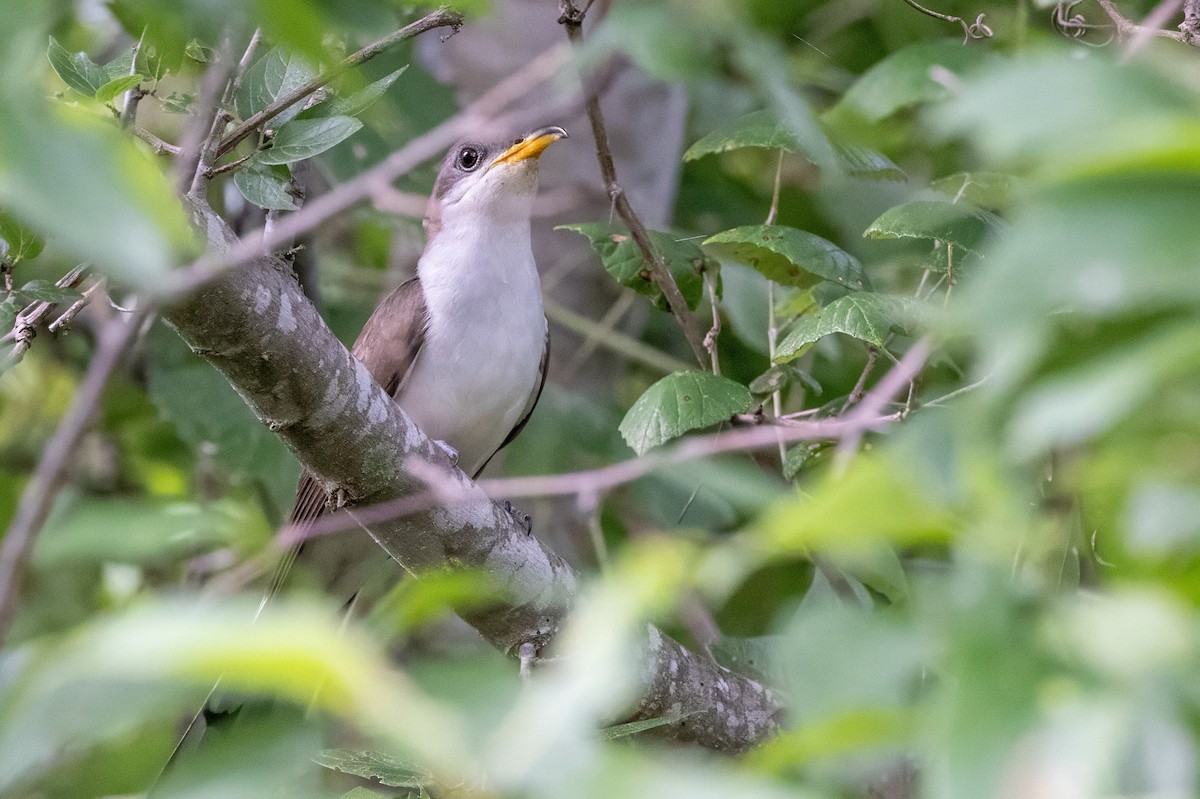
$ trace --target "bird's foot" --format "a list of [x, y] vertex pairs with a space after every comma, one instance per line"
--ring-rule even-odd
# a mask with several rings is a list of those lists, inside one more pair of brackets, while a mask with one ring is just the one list
[[504, 508], [517, 522], [523, 526], [527, 534], [532, 534], [532, 520], [530, 515], [526, 513], [522, 513], [519, 509], [515, 508], [510, 501], [506, 500], [502, 503]]
[[454, 448], [444, 441], [435, 439], [434, 442], [447, 456], [453, 466], [458, 466], [459, 452]]

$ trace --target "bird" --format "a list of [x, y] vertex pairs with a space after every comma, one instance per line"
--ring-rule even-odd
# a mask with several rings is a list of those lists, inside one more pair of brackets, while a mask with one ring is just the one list
[[[429, 201], [425, 221], [427, 239], [414, 276], [384, 297], [365, 324], [350, 351], [427, 436], [443, 445], [461, 470], [476, 478], [494, 455], [522, 431], [539, 399], [545, 383], [551, 343], [531, 241], [531, 213], [537, 188], [540, 155], [552, 144], [569, 136], [561, 126], [544, 126], [518, 137], [492, 141], [460, 141], [443, 158]], [[301, 476], [289, 522], [294, 527], [304, 527], [325, 512], [328, 496], [320, 481], [306, 470]], [[290, 552], [267, 594], [275, 593], [296, 555]]]

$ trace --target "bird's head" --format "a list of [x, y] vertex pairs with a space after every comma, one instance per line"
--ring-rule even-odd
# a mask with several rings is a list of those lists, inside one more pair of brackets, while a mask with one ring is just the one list
[[523, 136], [484, 143], [465, 141], [454, 146], [442, 162], [430, 201], [426, 225], [431, 238], [446, 223], [459, 218], [479, 218], [481, 214], [494, 219], [528, 219], [537, 184], [539, 158], [543, 151], [557, 140], [567, 138], [567, 132], [557, 125], [537, 129]]

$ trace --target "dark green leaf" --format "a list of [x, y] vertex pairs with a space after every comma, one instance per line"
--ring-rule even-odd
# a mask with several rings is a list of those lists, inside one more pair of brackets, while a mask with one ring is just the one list
[[863, 236], [877, 239], [890, 238], [917, 238], [943, 241], [977, 252], [1004, 232], [1006, 225], [1000, 218], [989, 212], [954, 203], [935, 201], [916, 201], [894, 206], [870, 224]]
[[81, 297], [80, 293], [74, 289], [65, 287], [60, 287], [49, 281], [42, 279], [30, 281], [15, 292], [26, 301], [58, 303], [70, 302]]
[[881, 120], [906, 107], [943, 98], [949, 94], [944, 81], [938, 79], [938, 70], [961, 76], [988, 56], [982, 48], [964, 46], [961, 40], [940, 40], [913, 44], [892, 54], [874, 65], [855, 82], [831, 112], [834, 116], [850, 112], [873, 122]]
[[907, 176], [893, 161], [883, 154], [875, 150], [861, 146], [838, 144], [835, 148], [842, 171], [850, 176], [899, 181], [907, 180]]
[[599, 732], [602, 740], [611, 741], [620, 739], [659, 727], [676, 723], [701, 711], [693, 711], [690, 713], [676, 714], [631, 722], [615, 725], [604, 728]]
[[747, 147], [781, 149], [787, 152], [795, 152], [801, 148], [797, 135], [779, 122], [778, 116], [770, 111], [758, 111], [743, 117], [728, 127], [708, 134], [695, 143], [685, 152], [683, 157], [686, 162], [709, 155]]
[[391, 787], [417, 788], [432, 782], [435, 776], [419, 766], [399, 759], [389, 754], [376, 751], [363, 751], [344, 749], [330, 749], [319, 752], [314, 758], [315, 762], [327, 768], [368, 779], [372, 779]]
[[779, 344], [776, 355], [777, 360], [785, 362], [802, 355], [807, 346], [831, 333], [842, 333], [877, 346], [883, 346], [889, 334], [908, 332], [916, 324], [921, 306], [917, 301], [906, 298], [872, 293], [861, 292], [843, 296], [818, 311], [802, 316]]
[[52, 66], [61, 79], [71, 88], [89, 97], [93, 96], [109, 80], [103, 68], [96, 64], [83, 52], [71, 54], [51, 35], [47, 55]]
[[386, 91], [407, 69], [406, 65], [346, 97], [338, 97], [318, 105], [306, 112], [306, 116], [323, 117], [338, 115], [357, 116], [377, 101]]
[[[556, 228], [578, 232], [587, 237], [600, 256], [604, 267], [618, 282], [639, 292], [655, 298], [661, 307], [665, 307], [662, 295], [631, 236], [624, 227], [602, 223], [560, 225]], [[681, 239], [669, 233], [652, 230], [648, 232], [653, 245], [664, 259], [689, 307], [695, 308], [703, 289], [703, 270], [709, 266], [707, 256], [694, 242]]]
[[[301, 58], [276, 47], [266, 53], [248, 69], [240, 85], [235, 98], [237, 110], [240, 116], [245, 119], [262, 110], [275, 101], [311, 81], [317, 75], [314, 69]], [[272, 126], [276, 127], [284, 125], [301, 111], [304, 103], [302, 99], [272, 119]]]
[[277, 130], [271, 147], [257, 154], [257, 159], [263, 164], [286, 164], [312, 157], [334, 146], [355, 133], [362, 127], [362, 122], [351, 116], [335, 116], [326, 118], [293, 120]]
[[4, 259], [14, 265], [22, 260], [27, 260], [37, 257], [44, 248], [44, 239], [5, 213], [0, 212], [0, 238], [7, 247], [7, 251], [3, 255]]
[[858, 260], [831, 242], [814, 234], [788, 227], [776, 225], [753, 225], [728, 230], [710, 237], [702, 244], [707, 250], [719, 256], [746, 263], [777, 283], [807, 288], [823, 280], [829, 280], [854, 289], [866, 288], [865, 274]]
[[255, 206], [271, 210], [294, 210], [296, 207], [294, 198], [290, 191], [291, 177], [286, 166], [264, 164], [256, 156], [234, 174], [234, 183], [244, 197]]
[[109, 80], [98, 89], [95, 94], [95, 99], [103, 103], [107, 103], [118, 95], [139, 85], [144, 79], [142, 75], [135, 74], [116, 78]]
[[626, 442], [640, 456], [651, 449], [692, 430], [708, 427], [750, 410], [754, 400], [746, 387], [731, 380], [705, 372], [682, 371], [671, 374], [655, 383], [635, 402], [619, 425], [619, 431]]

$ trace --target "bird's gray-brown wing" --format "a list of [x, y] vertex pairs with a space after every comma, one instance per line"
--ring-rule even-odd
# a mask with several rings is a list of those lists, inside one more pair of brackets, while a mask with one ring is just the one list
[[536, 388], [531, 394], [522, 416], [497, 449], [489, 456], [472, 477], [478, 477], [490, 461], [493, 456], [516, 438], [526, 425], [534, 410], [539, 400], [545, 384], [548, 370], [551, 343], [549, 327], [547, 324], [544, 347], [540, 362]]

